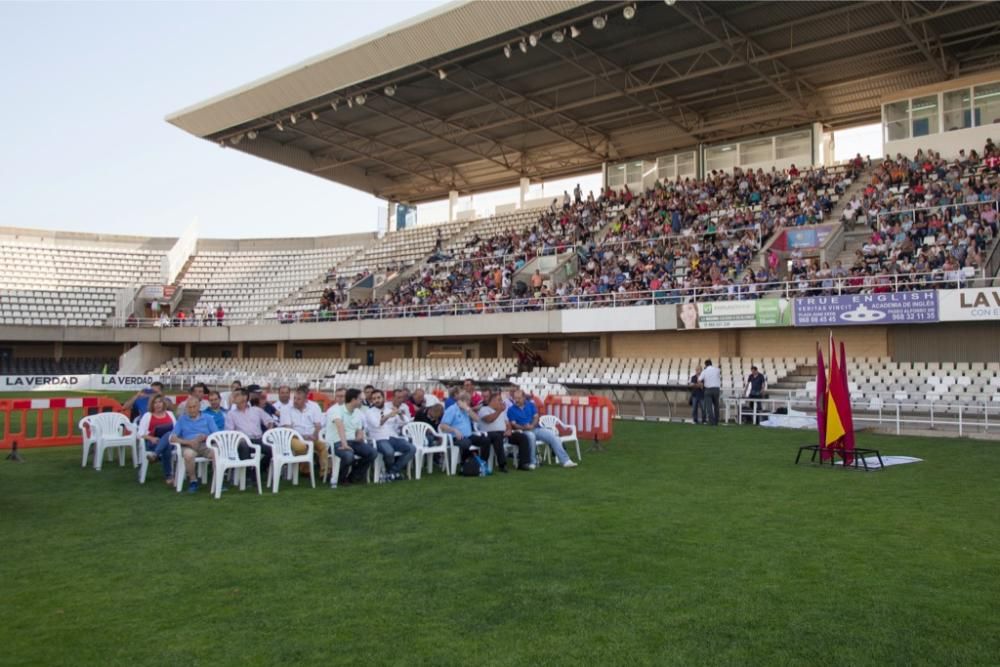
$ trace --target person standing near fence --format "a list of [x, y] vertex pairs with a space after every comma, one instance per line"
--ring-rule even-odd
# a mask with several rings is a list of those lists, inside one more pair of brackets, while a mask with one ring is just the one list
[[689, 383], [691, 394], [690, 399], [690, 403], [692, 407], [692, 419], [694, 424], [707, 423], [704, 401], [704, 389], [698, 380], [703, 368], [699, 365], [690, 379]]
[[704, 387], [704, 400], [705, 416], [706, 422], [714, 426], [718, 426], [719, 418], [720, 397], [721, 385], [721, 373], [718, 368], [713, 366], [710, 359], [706, 359], [704, 363], [704, 368], [698, 376], [698, 382]]

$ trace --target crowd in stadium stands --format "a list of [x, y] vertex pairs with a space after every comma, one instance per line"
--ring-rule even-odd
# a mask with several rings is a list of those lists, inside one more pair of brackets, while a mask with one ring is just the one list
[[[763, 273], [748, 271], [751, 259], [777, 228], [821, 223], [833, 208], [832, 193], [840, 193], [864, 165], [860, 157], [844, 174], [835, 175], [823, 168], [801, 171], [793, 165], [786, 171], [736, 170], [731, 174], [715, 170], [705, 178], [661, 183], [640, 194], [609, 189], [597, 197], [565, 194], [560, 208], [557, 202], [530, 227], [485, 238], [473, 237], [465, 246], [450, 254], [440, 248], [418, 273], [378, 301], [353, 301], [335, 313], [321, 308], [319, 312], [282, 315], [282, 322], [419, 314], [491, 312], [541, 309], [544, 304], [570, 308], [583, 300], [594, 305], [621, 299], [638, 304], [681, 300], [698, 293], [700, 298], [748, 298], [760, 295], [759, 284], [778, 280], [776, 265]], [[576, 276], [554, 286], [547, 285], [538, 270], [529, 277], [517, 275], [524, 266], [540, 255], [559, 254], [574, 250], [580, 264]]]
[[[487, 474], [491, 451], [497, 472], [508, 473], [507, 443], [517, 448], [517, 460], [511, 464], [519, 470], [535, 470], [539, 462], [538, 443], [547, 446], [561, 468], [577, 467], [567, 453], [556, 430], [539, 426], [540, 414], [533, 398], [512, 384], [506, 392], [485, 387], [479, 392], [471, 379], [452, 389], [443, 400], [423, 390], [395, 389], [391, 395], [373, 387], [338, 389], [325, 413], [312, 399], [307, 384], [294, 389], [283, 384], [272, 401], [264, 387], [233, 382], [229, 392], [210, 391], [204, 383], [195, 384], [184, 401], [176, 406], [163, 393], [163, 385], [158, 382], [134, 395], [122, 406], [130, 412], [150, 462], [160, 461], [167, 486], [174, 486], [176, 474], [186, 475], [191, 494], [200, 488], [194, 464], [197, 456], [213, 460], [217, 453], [207, 445], [207, 436], [220, 431], [235, 431], [244, 434], [249, 443], [260, 448], [261, 480], [266, 479], [273, 452], [263, 434], [276, 426], [293, 430], [291, 446], [295, 454], [306, 455], [312, 445], [314, 461], [302, 464], [305, 474], [314, 465], [322, 478], [330, 476], [331, 487], [366, 483], [377, 456], [386, 464], [379, 482], [401, 481], [417, 450], [403, 427], [413, 421], [430, 425], [430, 445], [447, 437], [460, 453], [463, 474]], [[244, 442], [239, 448], [240, 459], [251, 459], [254, 450]], [[175, 471], [175, 447], [179, 445], [185, 471]], [[335, 456], [339, 459], [339, 474], [334, 480], [330, 464]], [[448, 464], [446, 455], [439, 461]]]
[[825, 287], [830, 280], [845, 279], [850, 291], [883, 291], [957, 286], [961, 282], [964, 268], [975, 272], [984, 266], [986, 251], [998, 233], [997, 204], [1000, 151], [989, 141], [982, 152], [962, 150], [956, 160], [944, 160], [936, 153], [919, 151], [912, 159], [897, 155], [895, 159], [888, 158], [876, 167], [862, 195], [852, 199], [845, 211], [845, 220], [868, 225], [872, 232], [868, 241], [856, 251], [852, 267], [805, 267], [799, 261], [792, 271], [809, 279], [820, 279]]

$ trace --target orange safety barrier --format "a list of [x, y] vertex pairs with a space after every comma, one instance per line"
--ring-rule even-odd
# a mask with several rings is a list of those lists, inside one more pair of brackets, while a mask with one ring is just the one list
[[0, 399], [0, 449], [11, 449], [16, 442], [18, 448], [28, 448], [77, 445], [81, 443], [81, 434], [77, 426], [82, 417], [98, 412], [121, 411], [122, 406], [117, 400], [107, 397], [73, 397], [75, 398], [15, 399]]
[[564, 423], [576, 426], [578, 436], [582, 439], [588, 439], [596, 441], [608, 440], [612, 438], [613, 432], [613, 421], [615, 414], [614, 404], [609, 398], [601, 396], [555, 396], [549, 395], [544, 402], [545, 408], [543, 412], [557, 416]]

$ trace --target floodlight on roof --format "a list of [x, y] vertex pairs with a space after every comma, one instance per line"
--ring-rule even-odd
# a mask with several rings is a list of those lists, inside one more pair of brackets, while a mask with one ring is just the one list
[[238, 145], [245, 135], [241, 133], [241, 134], [236, 135], [232, 136], [229, 140], [232, 145]]
[[570, 29], [570, 36], [575, 39], [579, 37], [582, 31], [575, 26], [571, 26]]
[[528, 41], [531, 47], [536, 47], [539, 42], [541, 37], [540, 33], [534, 33], [529, 36]]
[[349, 108], [353, 108], [353, 102], [352, 98], [348, 97], [347, 100], [348, 109]]
[[512, 51], [511, 47], [509, 44], [505, 45], [504, 44], [503, 50], [504, 56], [509, 59], [511, 57]]
[[276, 128], [280, 131], [284, 132], [284, 127], [281, 121], [279, 119], [276, 123]]
[[226, 144], [224, 140], [219, 140], [218, 145], [222, 148], [226, 148]]
[[665, 4], [668, 6], [673, 6], [676, 2], [676, 0], [665, 0]]
[[292, 113], [291, 115], [290, 113], [289, 119], [290, 121], [293, 125], [297, 123], [297, 118], [296, 114]]
[[331, 108], [335, 113], [338, 109], [338, 102], [339, 101], [335, 100], [330, 103]]
[[607, 15], [603, 16], [595, 16], [592, 21], [593, 27], [598, 30], [602, 30], [606, 27], [607, 23]]
[[359, 94], [355, 96], [354, 101], [359, 105], [364, 105], [366, 101], [366, 95], [364, 94]]
[[247, 136], [250, 140], [254, 140], [257, 138], [258, 134], [255, 130], [251, 130], [247, 132]]
[[525, 39], [522, 38], [518, 45], [522, 53], [527, 53], [528, 49], [528, 45]]
[[623, 12], [623, 16], [626, 20], [630, 20], [634, 18], [636, 14], [637, 10], [637, 6], [635, 4], [631, 4], [624, 7]]
[[437, 75], [441, 81], [447, 78], [447, 72], [443, 69], [438, 69], [437, 71]]
[[319, 118], [318, 114], [314, 111], [310, 111], [310, 117], [312, 121], [317, 121]]
[[396, 86], [391, 84], [384, 88], [385, 95], [391, 97], [395, 95], [396, 91]]
[[551, 37], [554, 42], [558, 44], [563, 42], [565, 38], [565, 30], [557, 30], [552, 33]]

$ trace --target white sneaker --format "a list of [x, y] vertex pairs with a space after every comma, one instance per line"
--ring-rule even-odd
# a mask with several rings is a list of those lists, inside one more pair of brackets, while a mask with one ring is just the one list
[[567, 468], [573, 468], [578, 466], [578, 464], [577, 463], [573, 461], [568, 459], [565, 463], [562, 464], [562, 467]]
[[537, 465], [535, 464], [530, 464], [526, 467], [530, 470], [535, 470], [537, 467]]

